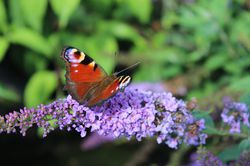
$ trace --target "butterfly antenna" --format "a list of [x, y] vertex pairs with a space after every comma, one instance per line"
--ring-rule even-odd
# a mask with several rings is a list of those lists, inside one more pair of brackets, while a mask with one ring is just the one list
[[135, 67], [141, 63], [139, 62], [138, 62], [134, 64], [130, 66], [129, 66], [126, 68], [118, 72], [115, 72], [114, 75], [117, 75], [125, 71]]
[[[118, 56], [119, 52], [116, 51], [114, 57], [114, 63], [117, 64], [118, 60]], [[115, 65], [112, 72], [113, 73], [115, 73], [114, 69], [115, 71]]]

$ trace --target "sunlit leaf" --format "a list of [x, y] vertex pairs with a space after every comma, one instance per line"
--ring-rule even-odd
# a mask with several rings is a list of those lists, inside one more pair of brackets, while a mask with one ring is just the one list
[[116, 37], [122, 39], [130, 40], [138, 47], [140, 47], [145, 48], [146, 44], [145, 40], [138, 34], [140, 33], [136, 31], [136, 29], [129, 25], [121, 22], [112, 21], [114, 22], [109, 22], [109, 24], [103, 24], [99, 26], [104, 26], [104, 30], [110, 33]]
[[242, 12], [240, 16], [235, 21], [230, 24], [230, 33], [229, 38], [230, 38], [232, 42], [239, 43], [239, 42], [243, 44], [249, 51], [250, 49], [250, 33], [248, 29], [249, 29], [250, 23], [250, 18], [249, 20], [250, 15], [249, 12]]
[[52, 0], [50, 1], [52, 8], [56, 14], [59, 18], [59, 24], [61, 28], [65, 27], [68, 23], [69, 19], [72, 14], [76, 9], [79, 5], [80, 4], [80, 0]]
[[14, 26], [20, 27], [24, 26], [24, 19], [20, 4], [20, 0], [12, 0], [8, 1], [8, 4], [10, 8], [10, 17], [12, 21], [11, 23], [13, 27]]
[[126, 0], [124, 1], [128, 4], [129, 8], [133, 14], [133, 15], [137, 17], [141, 23], [148, 23], [151, 15], [152, 7], [153, 4], [152, 4], [151, 0]]
[[235, 91], [237, 91], [250, 92], [250, 88], [249, 84], [250, 80], [250, 76], [246, 76], [246, 77], [239, 79], [238, 79], [229, 86], [229, 89]]
[[212, 71], [217, 69], [217, 68], [221, 67], [225, 64], [227, 59], [229, 59], [227, 58], [229, 57], [224, 54], [220, 54], [222, 53], [215, 55], [211, 55], [206, 62], [204, 66], [208, 71]]
[[4, 57], [7, 50], [9, 46], [9, 44], [8, 40], [4, 39], [6, 38], [0, 37], [0, 63], [1, 61]]
[[27, 107], [34, 107], [40, 104], [44, 103], [49, 100], [50, 96], [55, 89], [56, 89], [57, 83], [57, 79], [55, 73], [50, 71], [38, 71], [40, 72], [36, 72], [30, 79], [27, 84], [25, 88], [24, 95], [24, 102]]
[[13, 28], [11, 32], [8, 37], [10, 41], [10, 42], [22, 45], [23, 46], [27, 47], [49, 58], [51, 55], [52, 51], [53, 51], [49, 42], [41, 35], [37, 32], [33, 31], [33, 30], [25, 28]]
[[246, 56], [237, 58], [237, 59], [232, 60], [224, 64], [224, 67], [225, 71], [229, 72], [230, 74], [237, 75], [241, 75], [243, 70], [245, 69], [243, 68], [248, 68], [250, 63], [250, 58], [247, 54]]
[[163, 70], [163, 66], [159, 65], [155, 65], [149, 64], [151, 65], [144, 63], [143, 62], [141, 66], [140, 64], [140, 70], [136, 71], [136, 73], [133, 77], [133, 80], [136, 81], [152, 81], [154, 82], [162, 80], [162, 76], [161, 74], [157, 74], [155, 73], [159, 73]]
[[5, 32], [7, 29], [7, 17], [5, 8], [4, 3], [4, 1], [2, 0], [0, 0], [0, 31], [1, 31]]
[[21, 0], [20, 2], [20, 6], [22, 9], [23, 15], [25, 20], [34, 30], [41, 31], [43, 23], [43, 19], [47, 8], [47, 0], [29, 1], [31, 0]]

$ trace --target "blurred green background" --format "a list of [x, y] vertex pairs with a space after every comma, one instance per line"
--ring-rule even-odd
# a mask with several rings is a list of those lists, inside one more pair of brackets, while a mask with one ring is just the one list
[[[243, 92], [250, 91], [250, 54], [250, 0], [244, 0], [107, 0], [103, 1], [93, 0], [0, 0], [0, 105], [1, 115], [15, 109], [25, 106], [34, 107], [42, 103], [48, 103], [58, 98], [62, 98], [66, 95], [63, 91], [65, 67], [60, 55], [63, 46], [68, 45], [76, 47], [87, 53], [101, 65], [109, 73], [122, 69], [139, 61], [141, 65], [127, 73], [133, 76], [133, 82], [162, 82], [167, 90], [172, 92], [177, 96], [187, 99], [192, 97], [203, 98], [227, 91], [234, 92]], [[17, 154], [30, 155], [43, 163], [38, 165], [48, 164], [73, 165], [91, 164], [98, 165], [122, 165], [128, 161], [138, 148], [144, 145], [133, 142], [115, 145], [108, 145], [102, 149], [88, 153], [80, 151], [80, 137], [75, 133], [64, 133], [60, 132], [50, 135], [45, 139], [39, 139], [35, 128], [24, 139], [20, 136], [1, 136], [1, 145], [8, 149], [4, 156], [14, 156], [19, 159]], [[171, 162], [169, 156], [176, 155], [164, 145], [157, 145], [152, 155], [158, 155], [158, 160], [154, 161], [151, 156], [144, 162], [159, 164]], [[6, 142], [16, 142], [11, 147], [7, 148]], [[53, 151], [55, 141], [58, 147]], [[17, 147], [23, 141], [27, 143]], [[113, 158], [112, 154], [116, 154], [117, 158]], [[60, 144], [59, 139], [63, 139]], [[12, 153], [18, 149], [17, 153]]]

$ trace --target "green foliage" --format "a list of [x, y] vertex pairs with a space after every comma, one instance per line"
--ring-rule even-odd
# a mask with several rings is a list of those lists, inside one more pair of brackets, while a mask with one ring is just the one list
[[239, 145], [239, 149], [242, 151], [250, 151], [250, 138], [246, 139], [245, 139], [241, 141]]
[[79, 6], [80, 0], [51, 0], [51, 5], [55, 13], [59, 18], [59, 26], [63, 28], [64, 27], [67, 25], [71, 15], [76, 9]]
[[35, 51], [43, 55], [48, 57], [52, 55], [51, 54], [52, 49], [50, 44], [42, 35], [38, 33], [33, 30], [26, 28], [13, 28], [8, 36], [10, 42], [17, 44], [19, 44]]
[[[189, 92], [183, 97], [193, 97], [202, 98], [219, 93], [224, 89], [242, 94], [242, 102], [247, 103], [250, 109], [249, 85], [250, 79], [249, 74], [250, 54], [250, 16], [249, 7], [245, 0], [213, 0], [185, 1], [163, 0], [107, 0], [103, 1], [95, 0], [41, 0], [37, 1], [23, 0], [0, 0], [0, 74], [7, 72], [0, 76], [0, 98], [1, 104], [6, 105], [5, 101], [22, 104], [29, 107], [48, 102], [51, 98], [58, 98], [62, 96], [62, 89], [64, 82], [65, 65], [60, 57], [60, 53], [64, 45], [77, 47], [89, 55], [109, 73], [113, 73], [115, 66], [119, 69], [137, 62], [141, 62], [139, 66], [131, 72], [133, 81], [153, 81], [157, 82], [162, 81], [168, 84], [168, 80], [185, 77], [185, 81], [180, 81]], [[239, 156], [240, 152], [249, 148], [249, 129], [243, 129], [248, 135], [240, 135], [243, 139], [237, 139], [239, 143], [233, 142], [230, 148], [223, 147], [219, 156], [224, 161], [234, 160]], [[193, 115], [199, 119], [203, 117], [206, 121], [206, 128], [205, 132], [211, 136], [211, 144], [217, 141], [214, 137], [228, 137], [228, 132], [218, 129], [218, 122], [214, 121], [210, 111], [193, 111]], [[10, 87], [7, 81], [12, 78], [18, 79]], [[171, 82], [174, 88], [178, 89], [179, 85]], [[114, 57], [117, 51], [119, 56]]]
[[250, 92], [249, 81], [250, 83], [250, 76], [246, 76], [246, 77], [238, 79], [236, 79], [238, 80], [234, 82], [228, 87], [231, 89], [237, 91]]
[[229, 161], [236, 160], [238, 159], [242, 151], [240, 149], [237, 145], [233, 145], [235, 146], [232, 146], [225, 148], [226, 149], [217, 156], [221, 159], [221, 160], [225, 162]]
[[21, 2], [20, 0], [20, 5], [23, 15], [24, 19], [27, 24], [28, 25], [33, 29], [39, 31], [41, 31], [43, 27], [43, 19], [45, 15], [47, 7], [47, 0], [32, 1], [26, 0], [22, 0]]
[[247, 93], [246, 93], [240, 97], [240, 101], [246, 104], [247, 104], [247, 105], [250, 112], [250, 92], [249, 92]]
[[34, 107], [42, 103], [46, 102], [55, 89], [57, 85], [57, 80], [54, 72], [48, 71], [39, 71], [34, 74], [28, 82], [25, 89], [24, 96], [24, 102], [27, 107]]
[[110, 74], [115, 66], [114, 54], [121, 49], [126, 55], [125, 61], [119, 54], [118, 62], [123, 65], [133, 64], [138, 61], [142, 62], [133, 77], [135, 81], [163, 81], [199, 70], [199, 75], [194, 75], [196, 82], [191, 85], [189, 96], [200, 97], [211, 94], [228, 85], [232, 90], [239, 90], [248, 83], [248, 68], [250, 61], [249, 53], [250, 49], [249, 12], [245, 10], [239, 10], [239, 6], [245, 4], [240, 1], [235, 1], [230, 4], [226, 0], [218, 1], [214, 0], [210, 1], [203, 0], [192, 3], [180, 3], [173, 1], [162, 1], [162, 5], [150, 0], [137, 1], [129, 0], [86, 1], [74, 0], [42, 0], [36, 2], [25, 0], [21, 1], [15, 0], [8, 1], [0, 0], [0, 7], [0, 47], [0, 60], [4, 60], [5, 54], [13, 52], [13, 45], [22, 47], [20, 54], [24, 59], [23, 67], [28, 76], [34, 72], [45, 69], [52, 64], [52, 70], [62, 64], [59, 59], [60, 51], [65, 44], [77, 47], [85, 51], [99, 63]]
[[0, 32], [6, 32], [7, 28], [7, 18], [6, 11], [4, 5], [4, 0], [0, 0]]
[[18, 102], [20, 99], [20, 95], [14, 90], [10, 87], [0, 82], [0, 104], [3, 100], [4, 102], [8, 101], [13, 102]]
[[2, 37], [0, 37], [0, 61], [3, 59], [8, 48], [9, 44], [8, 40]]
[[127, 5], [128, 9], [129, 11], [130, 9], [131, 14], [138, 18], [138, 20], [142, 23], [148, 23], [150, 19], [151, 9], [152, 11], [152, 5], [150, 0], [136, 0], [138, 1], [130, 0], [125, 0], [122, 2], [126, 4], [123, 5]]

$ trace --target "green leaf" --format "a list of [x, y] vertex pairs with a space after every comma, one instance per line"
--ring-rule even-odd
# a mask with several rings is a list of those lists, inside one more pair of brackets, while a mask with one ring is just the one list
[[245, 139], [241, 141], [239, 145], [239, 149], [242, 151], [250, 151], [250, 138], [246, 139]]
[[43, 21], [44, 16], [45, 16], [47, 4], [47, 0], [29, 1], [31, 0], [21, 0], [20, 2], [20, 6], [22, 10], [24, 18], [28, 25], [30, 25], [33, 29], [39, 31], [39, 33], [42, 29]]
[[149, 64], [151, 65], [144, 63], [142, 63], [141, 67], [140, 65], [140, 70], [136, 71], [136, 73], [133, 77], [133, 80], [136, 81], [146, 81], [144, 80], [153, 81], [158, 81], [162, 80], [162, 75], [158, 74], [155, 73], [161, 73], [163, 69], [162, 65], [155, 65]]
[[9, 101], [18, 102], [20, 100], [20, 96], [17, 92], [6, 85], [0, 82], [0, 100], [5, 100], [3, 101], [7, 100]]
[[21, 1], [19, 0], [12, 0], [8, 1], [9, 4], [8, 5], [10, 9], [10, 16], [12, 23], [11, 21], [12, 26], [20, 27], [24, 26], [24, 20], [23, 15], [20, 4]]
[[249, 30], [250, 20], [249, 21], [250, 13], [248, 12], [244, 12], [242, 11], [235, 21], [231, 22], [230, 27], [230, 36], [229, 36], [232, 41], [236, 43], [242, 42], [247, 44], [248, 50], [250, 47], [249, 45], [250, 41], [250, 34]]
[[70, 17], [76, 9], [80, 4], [80, 0], [51, 0], [50, 2], [53, 10], [55, 13], [59, 18], [59, 26], [63, 28], [67, 25]]
[[138, 18], [141, 23], [147, 23], [149, 22], [152, 9], [152, 4], [151, 0], [125, 0], [125, 1], [127, 4], [133, 15]]
[[206, 126], [205, 130], [203, 132], [210, 135], [218, 135], [223, 136], [227, 134], [228, 133], [223, 132], [219, 130], [214, 127]]
[[246, 104], [247, 104], [249, 111], [250, 113], [250, 92], [243, 94], [240, 98], [240, 102], [242, 102]]
[[250, 92], [250, 88], [249, 84], [250, 80], [250, 76], [247, 76], [240, 79], [237, 79], [237, 81], [233, 82], [229, 87], [230, 90], [237, 91]]
[[105, 26], [110, 26], [109, 29], [111, 33], [112, 31], [112, 34], [120, 38], [125, 39], [133, 39], [138, 36], [138, 32], [131, 26], [127, 24], [120, 22], [112, 22], [108, 25]]
[[9, 46], [9, 44], [8, 40], [4, 39], [6, 38], [0, 37], [0, 63], [1, 61], [4, 57], [7, 50]]
[[205, 123], [206, 127], [210, 126], [208, 127], [213, 128], [215, 127], [214, 122], [211, 116], [210, 117], [210, 112], [206, 111], [193, 111], [192, 113], [195, 118], [200, 119], [204, 119], [205, 121]]
[[50, 58], [51, 55], [53, 50], [52, 49], [50, 43], [42, 36], [38, 33], [30, 29], [24, 28], [13, 28], [11, 32], [9, 33], [8, 38], [10, 41], [10, 42], [22, 45], [23, 46], [27, 47], [41, 54], [47, 56], [45, 57]]
[[105, 23], [100, 24], [100, 28], [105, 28], [105, 30], [113, 35], [118, 38], [123, 39], [130, 40], [138, 47], [140, 47], [145, 48], [146, 44], [145, 40], [141, 37], [137, 31], [131, 26], [127, 24], [121, 22], [117, 22], [115, 21], [113, 22]]
[[29, 50], [27, 50], [26, 52], [25, 50], [24, 57], [24, 69], [27, 74], [31, 74], [39, 70], [45, 70], [49, 62], [48, 63], [48, 59], [43, 56], [41, 56], [33, 51]]
[[206, 62], [204, 67], [208, 70], [211, 71], [215, 70], [221, 67], [225, 64], [227, 59], [228, 59], [228, 58], [227, 54], [225, 57], [225, 54], [216, 54], [218, 55], [214, 55], [209, 58]]
[[6, 32], [7, 28], [7, 19], [6, 12], [3, 0], [0, 0], [0, 31], [5, 32]]
[[238, 159], [241, 153], [241, 151], [238, 145], [235, 145], [231, 146], [227, 148], [217, 156], [220, 158], [223, 162], [225, 162]]
[[165, 71], [164, 69], [161, 74], [165, 79], [172, 78], [177, 75], [181, 73], [182, 72], [181, 67], [182, 66], [176, 65], [171, 65], [167, 67]]
[[34, 107], [40, 104], [44, 103], [49, 100], [49, 98], [52, 93], [56, 88], [57, 84], [57, 80], [56, 75], [54, 72], [48, 71], [38, 71], [40, 72], [36, 72], [30, 79], [27, 84], [25, 88], [24, 95], [24, 102], [27, 107]]

